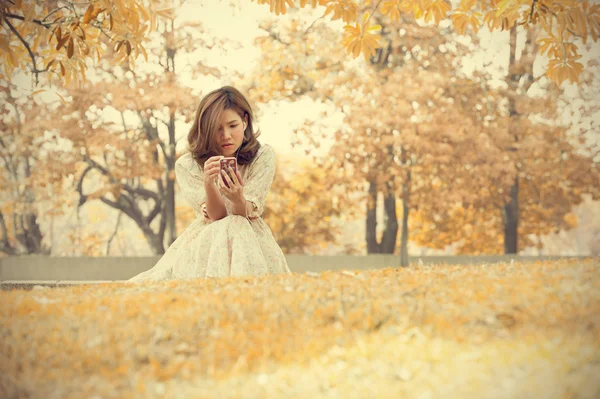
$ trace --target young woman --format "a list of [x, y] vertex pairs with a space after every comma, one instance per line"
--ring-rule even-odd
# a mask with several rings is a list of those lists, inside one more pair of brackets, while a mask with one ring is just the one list
[[[259, 143], [253, 129], [253, 113], [247, 99], [233, 87], [225, 86], [206, 95], [199, 104], [194, 123], [188, 135], [189, 151], [178, 159], [175, 165], [176, 178], [186, 199], [196, 213], [196, 218], [168, 249], [161, 259], [153, 268], [134, 277], [130, 281], [140, 281], [290, 273], [286, 260], [271, 231], [261, 217], [265, 200], [273, 180], [276, 164], [275, 152], [271, 147]], [[237, 174], [230, 168], [221, 171], [220, 160], [224, 157], [235, 157], [237, 161]]]

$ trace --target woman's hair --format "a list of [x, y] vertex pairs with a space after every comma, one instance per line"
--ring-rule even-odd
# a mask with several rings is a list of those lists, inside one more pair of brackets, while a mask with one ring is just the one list
[[225, 86], [208, 93], [201, 101], [197, 110], [195, 119], [188, 135], [189, 148], [193, 158], [197, 161], [202, 169], [207, 159], [213, 156], [219, 155], [216, 139], [222, 118], [223, 113], [228, 109], [235, 111], [244, 123], [244, 117], [247, 116], [247, 123], [242, 144], [238, 150], [237, 157], [238, 164], [242, 165], [249, 164], [253, 161], [261, 145], [257, 139], [261, 132], [253, 132], [253, 124], [254, 116], [250, 105], [245, 97], [236, 89], [230, 86]]

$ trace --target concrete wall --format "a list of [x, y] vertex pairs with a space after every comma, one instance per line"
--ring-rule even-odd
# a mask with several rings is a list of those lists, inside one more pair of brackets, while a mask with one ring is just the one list
[[[156, 256], [146, 257], [56, 257], [34, 256], [17, 256], [0, 258], [0, 281], [26, 281], [30, 280], [41, 281], [112, 281], [125, 280], [152, 267], [161, 258]], [[326, 270], [340, 270], [344, 269], [357, 270], [375, 269], [399, 266], [399, 257], [391, 255], [378, 255], [356, 256], [347, 255], [331, 256], [285, 255], [291, 271], [300, 273], [308, 271], [318, 272]], [[573, 258], [582, 259], [586, 257], [538, 257], [498, 255], [500, 256], [447, 256], [425, 257], [410, 257], [411, 263], [424, 264], [457, 264], [461, 265], [486, 264], [515, 261], [529, 263], [538, 261]]]

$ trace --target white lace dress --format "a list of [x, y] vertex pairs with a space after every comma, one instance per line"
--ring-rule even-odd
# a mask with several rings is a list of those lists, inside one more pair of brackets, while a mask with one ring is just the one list
[[203, 217], [202, 206], [206, 200], [202, 170], [188, 152], [177, 160], [175, 167], [176, 177], [184, 196], [195, 212], [196, 218], [182, 234], [172, 244], [154, 267], [128, 280], [136, 282], [178, 279], [193, 279], [197, 278], [290, 273], [286, 260], [270, 229], [261, 217], [265, 200], [273, 181], [276, 165], [275, 151], [269, 145], [262, 145], [251, 165], [238, 165], [244, 184], [244, 196], [253, 206], [247, 218], [232, 214], [232, 203], [223, 197], [229, 216], [217, 221], [212, 221]]

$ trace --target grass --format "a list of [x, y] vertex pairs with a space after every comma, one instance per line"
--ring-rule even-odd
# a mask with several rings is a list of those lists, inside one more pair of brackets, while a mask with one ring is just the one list
[[600, 397], [600, 384], [591, 377], [600, 374], [600, 261], [593, 259], [585, 261], [566, 261], [468, 266], [414, 266], [403, 269], [331, 272], [277, 276], [165, 282], [138, 285], [118, 283], [0, 293], [0, 380], [0, 397], [78, 398], [85, 397], [174, 397], [191, 398], [214, 397], [421, 397], [542, 397], [547, 398]]

